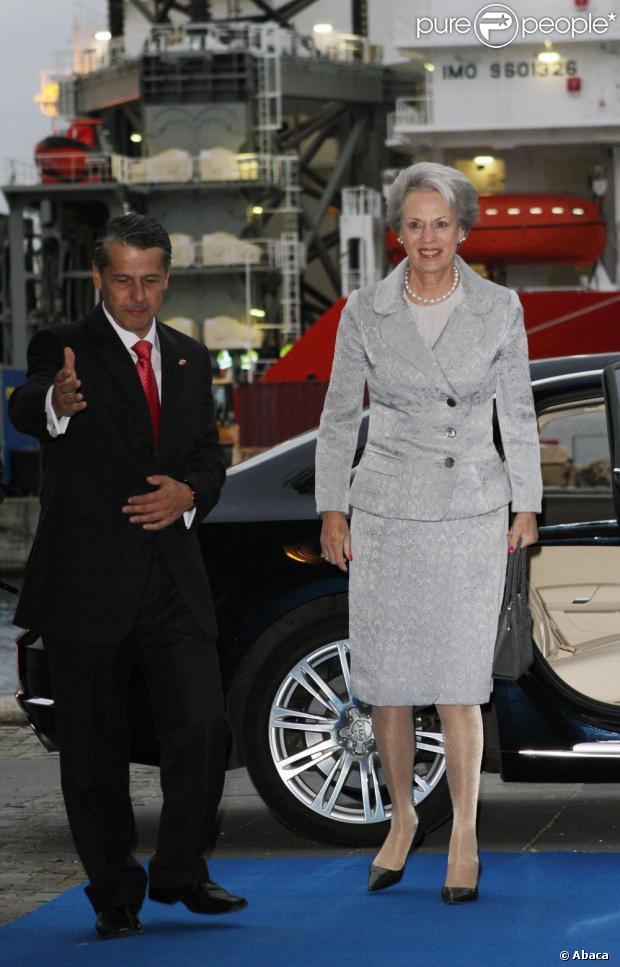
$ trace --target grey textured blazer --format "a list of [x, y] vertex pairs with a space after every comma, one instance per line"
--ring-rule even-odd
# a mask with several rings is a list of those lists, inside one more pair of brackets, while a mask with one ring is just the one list
[[[331, 378], [320, 423], [316, 459], [316, 511], [335, 510], [347, 513], [350, 505], [381, 516], [425, 520], [476, 516], [511, 502], [513, 511], [540, 511], [542, 490], [539, 441], [531, 385], [522, 307], [515, 292], [481, 278], [457, 255], [464, 300], [455, 307], [432, 350], [424, 342], [403, 299], [406, 259], [380, 283], [352, 292], [343, 311], [339, 326]], [[370, 409], [367, 445], [350, 487], [351, 471], [362, 413], [364, 384], [368, 382]], [[504, 469], [493, 442], [492, 418], [494, 394], [508, 471]]]

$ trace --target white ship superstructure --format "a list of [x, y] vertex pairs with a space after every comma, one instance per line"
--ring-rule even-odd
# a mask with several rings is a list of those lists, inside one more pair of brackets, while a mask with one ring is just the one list
[[[484, 193], [569, 192], [599, 201], [608, 229], [607, 245], [601, 260], [604, 270], [595, 277], [600, 283], [617, 285], [620, 275], [617, 238], [620, 219], [620, 14], [618, 3], [551, 1], [540, 4], [519, 0], [508, 5], [426, 0], [415, 5], [415, 14], [403, 4], [395, 3], [392, 30], [384, 39], [386, 50], [397, 51], [402, 59], [399, 70], [412, 72], [412, 94], [398, 98], [388, 123], [387, 144], [417, 159], [431, 159], [461, 167]], [[504, 281], [516, 287], [580, 284], [579, 268], [538, 265], [506, 267]]]

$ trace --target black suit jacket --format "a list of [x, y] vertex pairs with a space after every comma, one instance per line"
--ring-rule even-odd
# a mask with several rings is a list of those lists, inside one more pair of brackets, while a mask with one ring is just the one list
[[[39, 438], [42, 446], [43, 478], [39, 524], [27, 566], [14, 623], [50, 636], [103, 645], [114, 645], [128, 635], [139, 608], [153, 542], [157, 542], [187, 604], [208, 635], [217, 634], [213, 603], [196, 533], [200, 521], [216, 503], [225, 478], [225, 462], [218, 440], [211, 389], [211, 368], [208, 350], [192, 339], [157, 322], [162, 364], [160, 444], [155, 452], [146, 397], [129, 354], [99, 306], [78, 323], [62, 324], [38, 332], [29, 345], [27, 382], [15, 390], [8, 405], [15, 428]], [[163, 474], [189, 482], [197, 494], [197, 510], [192, 528], [188, 530], [182, 518], [161, 531], [149, 532], [130, 522], [121, 509], [129, 496], [148, 492], [147, 475]], [[87, 408], [72, 417], [65, 434], [52, 439], [46, 429], [45, 396], [63, 362], [63, 346], [73, 348]]]

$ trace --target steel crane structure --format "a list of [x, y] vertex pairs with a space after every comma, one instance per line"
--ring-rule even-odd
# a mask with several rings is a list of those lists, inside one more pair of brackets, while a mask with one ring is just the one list
[[[9, 203], [8, 236], [12, 280], [2, 309], [3, 362], [19, 366], [24, 364], [27, 341], [37, 328], [82, 315], [93, 303], [89, 256], [93, 237], [108, 217], [131, 209], [159, 216], [172, 234], [189, 244], [189, 256], [175, 263], [175, 282], [166, 307], [174, 319], [194, 320], [199, 339], [203, 320], [234, 319], [246, 330], [248, 348], [255, 338], [265, 364], [278, 353], [283, 342], [291, 342], [341, 295], [338, 224], [342, 188], [357, 184], [380, 190], [382, 169], [391, 163], [385, 137], [387, 112], [412, 81], [381, 63], [380, 53], [368, 42], [366, 0], [352, 0], [350, 34], [332, 49], [322, 51], [294, 29], [294, 18], [317, 0], [293, 0], [282, 5], [256, 0], [211, 3], [206, 0], [108, 0], [109, 40], [104, 48], [83, 52], [70, 76], [59, 78], [59, 114], [67, 120], [95, 122], [99, 144], [77, 163], [53, 167], [44, 151], [32, 171], [13, 166], [2, 187]], [[242, 245], [242, 255], [212, 260], [204, 242], [222, 232]]]

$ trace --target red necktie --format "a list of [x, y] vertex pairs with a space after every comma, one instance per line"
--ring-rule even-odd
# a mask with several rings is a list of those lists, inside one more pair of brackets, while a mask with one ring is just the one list
[[139, 377], [147, 399], [152, 424], [155, 447], [156, 449], [158, 445], [160, 426], [160, 399], [154, 370], [151, 361], [152, 344], [147, 340], [140, 340], [131, 347], [138, 357], [136, 365]]

